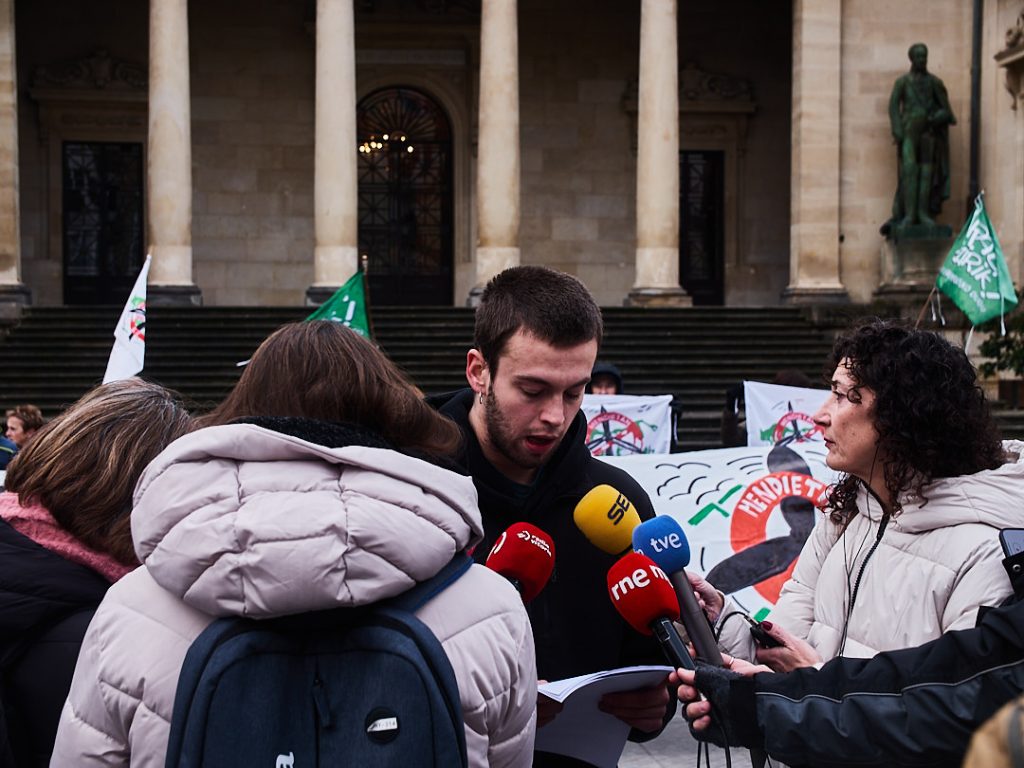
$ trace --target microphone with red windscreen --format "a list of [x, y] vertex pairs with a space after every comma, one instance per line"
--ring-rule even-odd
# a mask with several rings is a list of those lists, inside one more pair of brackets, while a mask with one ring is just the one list
[[679, 605], [673, 585], [664, 571], [649, 558], [639, 553], [630, 552], [616, 562], [608, 572], [607, 581], [610, 599], [623, 618], [637, 631], [646, 635], [654, 635], [658, 640], [669, 663], [677, 668], [695, 669], [694, 662], [672, 623], [680, 617]]
[[485, 565], [506, 578], [515, 586], [520, 593], [524, 603], [529, 603], [541, 592], [551, 576], [554, 567], [555, 549], [552, 539], [542, 530], [528, 523], [520, 522], [512, 525], [501, 534], [488, 555]]

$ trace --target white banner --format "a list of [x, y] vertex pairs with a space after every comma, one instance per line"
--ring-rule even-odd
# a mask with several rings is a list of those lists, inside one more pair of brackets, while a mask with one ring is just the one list
[[690, 570], [703, 575], [758, 620], [765, 618], [777, 599], [782, 585], [789, 577], [805, 541], [822, 513], [819, 508], [837, 475], [825, 464], [826, 449], [818, 442], [774, 446], [730, 448], [657, 456], [608, 457], [604, 460], [627, 471], [647, 491], [658, 515], [671, 515], [684, 530], [690, 547]]
[[588, 423], [586, 442], [594, 456], [622, 456], [640, 454], [666, 454], [670, 452], [671, 440], [671, 407], [672, 395], [646, 396], [585, 394], [583, 400], [582, 409]]
[[152, 256], [147, 255], [144, 263], [116, 325], [113, 333], [114, 341], [103, 380], [103, 384], [133, 376], [140, 372], [144, 367], [147, 281]]
[[801, 442], [812, 441], [821, 443], [823, 439], [820, 429], [812, 421], [813, 416], [831, 393], [827, 390], [796, 387], [749, 381], [744, 381], [744, 393], [747, 435], [747, 445], [752, 446], [771, 446], [781, 442]]

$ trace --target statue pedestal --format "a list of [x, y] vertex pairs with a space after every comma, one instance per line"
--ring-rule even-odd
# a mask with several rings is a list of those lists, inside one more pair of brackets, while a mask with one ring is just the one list
[[[905, 230], [899, 240], [884, 240], [881, 251], [881, 284], [874, 294], [877, 299], [902, 303], [922, 301], [935, 284], [938, 273], [948, 254], [953, 242], [952, 234], [942, 237], [913, 237]], [[927, 227], [930, 234], [935, 228]]]

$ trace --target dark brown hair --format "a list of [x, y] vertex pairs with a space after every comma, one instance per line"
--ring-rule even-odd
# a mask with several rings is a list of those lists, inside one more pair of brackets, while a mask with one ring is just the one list
[[[878, 455], [884, 457], [884, 481], [896, 515], [900, 510], [900, 498], [909, 493], [924, 499], [925, 486], [937, 478], [955, 477], [1001, 466], [1004, 460], [1000, 437], [974, 369], [963, 350], [956, 347], [937, 333], [909, 328], [897, 321], [873, 319], [863, 322], [836, 340], [826, 374], [830, 380], [836, 367], [846, 360], [852, 382], [851, 397], [859, 397], [858, 388], [870, 389], [874, 396], [871, 418], [878, 433]], [[832, 521], [844, 525], [855, 513], [859, 479], [846, 474], [832, 490], [829, 499]]]
[[555, 347], [566, 348], [596, 340], [599, 347], [603, 336], [603, 323], [600, 309], [586, 287], [576, 278], [549, 268], [537, 266], [521, 266], [507, 269], [490, 280], [483, 293], [476, 312], [474, 345], [493, 372], [497, 371], [498, 360], [509, 338], [521, 329]]
[[340, 323], [328, 320], [287, 324], [268, 337], [255, 352], [237, 384], [222, 404], [209, 414], [196, 420], [199, 427], [219, 425], [253, 417], [299, 417], [358, 425], [373, 431], [397, 448], [422, 451], [435, 456], [452, 456], [458, 449], [462, 440], [458, 427], [424, 402], [421, 393], [389, 359], [371, 343]]
[[6, 411], [6, 418], [16, 417], [21, 421], [26, 432], [40, 429], [44, 425], [44, 420], [41, 411], [37, 406], [29, 404], [22, 404]]
[[91, 548], [108, 553], [123, 564], [137, 564], [130, 529], [132, 496], [137, 480], [148, 463], [176, 438], [188, 431], [191, 418], [176, 394], [156, 384], [132, 377], [96, 387], [43, 427], [9, 464], [5, 480], [6, 490], [17, 493], [20, 505], [39, 504], [46, 508], [62, 527]]

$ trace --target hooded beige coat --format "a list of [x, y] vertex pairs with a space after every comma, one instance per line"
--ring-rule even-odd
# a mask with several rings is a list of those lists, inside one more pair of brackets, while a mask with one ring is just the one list
[[[58, 732], [51, 766], [163, 766], [179, 669], [192, 640], [217, 616], [238, 615], [261, 618], [341, 606], [364, 605], [395, 595], [438, 572], [455, 554], [478, 542], [482, 531], [472, 479], [394, 451], [360, 445], [330, 448], [247, 423], [203, 429], [173, 442], [143, 473], [136, 490], [131, 530], [143, 565], [109, 590], [86, 635]], [[519, 596], [506, 580], [482, 566], [475, 566], [416, 613], [439, 639], [451, 661], [459, 687], [471, 766], [530, 766], [535, 727], [536, 678], [532, 630]]]
[[[1024, 527], [1024, 442], [1006, 441], [1007, 462], [997, 469], [937, 480], [923, 489], [927, 502], [912, 498], [903, 500], [903, 512], [889, 521], [877, 548], [864, 569], [853, 611], [849, 611], [850, 598], [862, 565], [876, 539], [882, 512], [877, 500], [861, 487], [857, 502], [859, 512], [844, 530], [823, 515], [803, 548], [791, 579], [786, 583], [769, 618], [812, 645], [825, 662], [839, 654], [845, 627], [847, 634], [843, 656], [867, 658], [881, 651], [917, 646], [949, 631], [974, 627], [979, 606], [997, 606], [1013, 592], [1002, 564], [1003, 555], [997, 534], [1003, 527]], [[755, 651], [745, 622], [725, 618], [732, 607], [723, 610], [720, 643], [725, 650], [751, 660]]]

